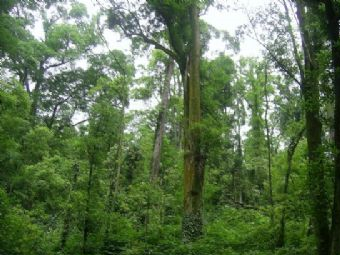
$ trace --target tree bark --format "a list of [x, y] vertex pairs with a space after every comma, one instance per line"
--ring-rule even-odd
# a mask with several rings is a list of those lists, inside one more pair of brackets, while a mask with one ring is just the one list
[[330, 237], [328, 217], [328, 207], [327, 194], [325, 188], [325, 180], [323, 156], [321, 136], [322, 138], [322, 124], [320, 120], [320, 113], [319, 90], [317, 72], [315, 64], [315, 50], [312, 46], [309, 35], [309, 32], [305, 23], [305, 9], [306, 7], [302, 1], [296, 1], [297, 13], [302, 40], [302, 43], [304, 55], [304, 60], [305, 76], [302, 82], [302, 92], [304, 99], [304, 103], [306, 123], [306, 131], [308, 151], [308, 155], [309, 189], [311, 197], [312, 215], [317, 242], [318, 255], [329, 255], [330, 247]]
[[160, 108], [157, 120], [157, 124], [155, 132], [155, 137], [152, 157], [151, 168], [151, 173], [150, 178], [152, 182], [157, 182], [160, 172], [160, 164], [162, 145], [166, 119], [166, 115], [168, 108], [169, 103], [170, 87], [170, 83], [174, 68], [174, 61], [170, 58], [166, 68], [166, 72], [161, 99], [161, 108]]
[[204, 161], [202, 156], [201, 147], [200, 128], [199, 126], [201, 117], [200, 106], [200, 50], [201, 52], [200, 43], [199, 16], [199, 9], [194, 3], [189, 7], [191, 31], [191, 48], [189, 60], [189, 69], [184, 98], [185, 98], [184, 117], [185, 121], [184, 130], [184, 212], [182, 224], [183, 241], [192, 241], [202, 235], [203, 219], [202, 221], [203, 194], [204, 172]]

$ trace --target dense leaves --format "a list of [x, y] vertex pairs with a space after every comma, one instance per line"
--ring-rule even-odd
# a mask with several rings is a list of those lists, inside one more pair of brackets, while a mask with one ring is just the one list
[[[210, 51], [215, 49], [210, 39], [224, 35], [228, 48], [238, 50], [240, 42], [200, 19], [209, 8], [221, 7], [217, 1], [166, 1], [152, 0], [131, 2], [123, 0], [107, 1], [107, 5], [97, 4], [108, 9], [96, 14], [88, 10], [84, 1], [10, 1], [0, 2], [0, 255], [99, 255], [184, 254], [207, 255], [214, 254], [339, 255], [339, 198], [340, 190], [339, 131], [339, 67], [339, 1], [274, 1], [255, 13], [246, 12], [249, 22], [240, 32], [256, 40], [264, 50], [260, 58], [228, 56], [224, 51], [211, 58]], [[105, 41], [105, 33], [115, 33], [131, 41], [131, 50], [124, 52]], [[205, 173], [204, 188], [195, 186], [199, 174], [188, 179], [188, 163]], [[183, 188], [183, 179], [194, 182], [188, 195]], [[183, 198], [198, 197], [202, 194], [202, 199], [193, 200], [183, 205]], [[187, 214], [194, 207], [202, 213]], [[136, 61], [142, 55], [142, 65]], [[198, 107], [192, 106], [200, 100]]]

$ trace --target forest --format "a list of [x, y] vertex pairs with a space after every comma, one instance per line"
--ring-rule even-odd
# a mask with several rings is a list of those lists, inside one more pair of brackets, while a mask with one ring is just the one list
[[[295, 255], [340, 255], [340, 0], [258, 0], [210, 0], [0, 0], [0, 255]], [[212, 20], [218, 25], [236, 24], [233, 31], [214, 27]]]

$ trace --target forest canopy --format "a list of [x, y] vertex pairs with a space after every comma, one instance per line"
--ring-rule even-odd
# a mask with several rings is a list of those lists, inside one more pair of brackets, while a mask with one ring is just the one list
[[[340, 0], [332, 0], [223, 1], [215, 0], [43, 0], [4, 0], [0, 5], [0, 255], [184, 255], [223, 255], [340, 255]], [[220, 28], [235, 26], [233, 30]]]

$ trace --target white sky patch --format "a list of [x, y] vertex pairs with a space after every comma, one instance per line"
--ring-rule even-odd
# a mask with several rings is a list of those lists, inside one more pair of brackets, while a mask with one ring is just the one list
[[[234, 35], [238, 28], [241, 26], [249, 23], [248, 18], [244, 10], [245, 9], [250, 12], [263, 7], [269, 4], [271, 0], [238, 0], [234, 5], [226, 9], [220, 10], [216, 8], [209, 8], [208, 12], [202, 17], [202, 19], [219, 30], [223, 31], [227, 31], [230, 35]], [[241, 41], [239, 54], [235, 55], [229, 53], [234, 60], [238, 60], [240, 56], [247, 57], [260, 57], [262, 48], [260, 44], [251, 38], [247, 37]], [[209, 55], [215, 56], [216, 53], [225, 52], [230, 52], [226, 48], [226, 43], [215, 39], [210, 42], [209, 49]]]

